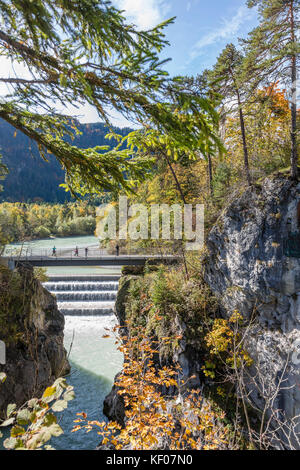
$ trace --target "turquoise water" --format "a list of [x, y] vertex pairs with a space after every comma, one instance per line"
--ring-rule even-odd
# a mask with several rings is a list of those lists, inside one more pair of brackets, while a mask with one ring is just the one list
[[109, 266], [105, 267], [100, 267], [94, 266], [90, 267], [80, 266], [71, 266], [69, 267], [47, 267], [46, 270], [48, 275], [77, 275], [75, 274], [82, 275], [92, 275], [97, 274], [95, 275], [110, 274], [115, 274], [117, 275], [121, 273], [121, 267], [116, 266], [110, 267]]
[[80, 248], [90, 247], [95, 246], [99, 246], [99, 241], [97, 237], [91, 235], [91, 236], [72, 237], [56, 238], [52, 238], [36, 240], [29, 241], [25, 242], [13, 243], [6, 246], [6, 252], [11, 252], [11, 250], [20, 250], [23, 245], [23, 249], [25, 252], [27, 248], [44, 250], [45, 249], [51, 249], [55, 245], [57, 249], [68, 248], [73, 249], [77, 246]]
[[100, 440], [97, 429], [87, 434], [82, 430], [71, 433], [76, 417], [76, 413], [81, 412], [87, 413], [89, 419], [103, 421], [105, 418], [102, 411], [104, 398], [111, 390], [115, 374], [121, 370], [123, 359], [121, 354], [116, 348], [114, 338], [101, 338], [108, 331], [104, 328], [111, 328], [115, 323], [115, 316], [100, 317], [66, 317], [65, 336], [65, 344], [67, 352], [73, 339], [73, 344], [70, 355], [71, 373], [67, 380], [69, 384], [74, 386], [76, 398], [68, 404], [68, 409], [58, 415], [64, 434], [60, 437], [53, 440], [52, 445], [56, 450], [80, 450], [95, 449]]
[[52, 446], [57, 450], [94, 450], [101, 441], [96, 429], [87, 434], [84, 430], [80, 430], [75, 433], [70, 432], [74, 425], [74, 419], [78, 418], [75, 413], [82, 412], [88, 413], [88, 419], [103, 421], [105, 418], [102, 412], [103, 401], [105, 397], [111, 389], [111, 382], [107, 379], [82, 368], [71, 361], [72, 372], [70, 377], [67, 380], [69, 385], [73, 385], [76, 392], [76, 398], [71, 402], [69, 402], [68, 409], [63, 412], [61, 416], [57, 415], [60, 425], [65, 433], [60, 437], [52, 440]]
[[[63, 280], [64, 289], [69, 288], [66, 292], [68, 300], [58, 302], [59, 308], [63, 309], [65, 304], [69, 307], [68, 312], [65, 316], [64, 344], [69, 356], [71, 367], [71, 373], [67, 380], [69, 384], [74, 386], [75, 399], [68, 404], [68, 409], [59, 415], [60, 421], [64, 434], [52, 442], [54, 448], [60, 450], [80, 450], [95, 449], [100, 440], [96, 429], [87, 434], [82, 430], [72, 433], [76, 413], [85, 412], [90, 420], [96, 420], [103, 421], [105, 418], [102, 411], [104, 398], [111, 391], [115, 375], [122, 369], [123, 356], [117, 349], [114, 336], [107, 338], [103, 338], [116, 323], [116, 317], [112, 313], [106, 314], [95, 314], [95, 309], [105, 310], [104, 302], [97, 300], [100, 294], [105, 294], [105, 289], [111, 289], [111, 283], [104, 288], [93, 290], [94, 281], [90, 282], [92, 290], [87, 290], [86, 282], [67, 280]], [[92, 297], [88, 302], [88, 308], [81, 316], [74, 313], [79, 309], [85, 308], [87, 302], [77, 301], [72, 297], [82, 291]], [[83, 275], [79, 270], [71, 273]], [[107, 268], [105, 274], [112, 274]], [[54, 286], [60, 285], [61, 280], [58, 283], [54, 282]], [[59, 289], [56, 293], [62, 293]]]

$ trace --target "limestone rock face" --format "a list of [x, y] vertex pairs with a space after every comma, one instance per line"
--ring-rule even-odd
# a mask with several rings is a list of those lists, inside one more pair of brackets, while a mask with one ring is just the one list
[[[277, 409], [291, 420], [300, 414], [300, 355], [298, 355], [300, 347], [300, 259], [290, 248], [291, 239], [296, 240], [296, 251], [300, 252], [300, 184], [281, 176], [264, 180], [263, 185], [250, 188], [233, 202], [224, 212], [211, 232], [207, 242], [208, 252], [205, 279], [212, 291], [218, 298], [223, 308], [223, 315], [230, 316], [236, 309], [248, 320], [255, 318], [254, 325], [248, 339], [248, 350], [254, 359], [255, 369], [253, 376], [259, 371], [262, 380], [270, 384], [284, 382], [276, 403]], [[262, 408], [263, 404], [259, 391], [252, 386], [252, 399]]]
[[[31, 269], [25, 269], [20, 272], [21, 285], [12, 296], [12, 309], [15, 304], [21, 313], [10, 320], [15, 323], [18, 331], [16, 339], [6, 338], [1, 335], [6, 344], [6, 365], [0, 365], [0, 371], [6, 373], [7, 378], [0, 388], [0, 414], [2, 415], [9, 403], [16, 403], [19, 407], [30, 398], [41, 396], [46, 387], [52, 384], [58, 377], [66, 374], [70, 369], [63, 343], [64, 317], [58, 310], [55, 298], [46, 290], [42, 286], [40, 282], [34, 279]], [[24, 296], [23, 304], [20, 309], [20, 295]]]
[[[103, 411], [105, 415], [109, 420], [118, 422], [122, 426], [124, 426], [125, 420], [125, 405], [122, 396], [118, 394], [118, 387], [115, 385], [113, 385], [111, 392], [107, 395], [104, 401], [103, 406]], [[115, 380], [116, 381], [120, 375], [120, 373], [116, 375]]]

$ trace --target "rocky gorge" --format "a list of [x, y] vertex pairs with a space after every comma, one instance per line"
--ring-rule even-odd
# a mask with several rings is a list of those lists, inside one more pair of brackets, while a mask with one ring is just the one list
[[[268, 429], [269, 446], [277, 448], [297, 448], [299, 444], [300, 384], [299, 350], [300, 334], [300, 184], [282, 175], [278, 174], [247, 189], [241, 194], [235, 194], [230, 204], [222, 213], [207, 237], [206, 245], [201, 261], [203, 272], [200, 287], [191, 279], [186, 285], [186, 301], [175, 308], [167, 320], [161, 338], [166, 333], [166, 329], [182, 336], [181, 340], [173, 345], [167, 360], [163, 350], [164, 346], [157, 329], [152, 327], [151, 311], [141, 310], [146, 332], [154, 333], [160, 342], [160, 368], [167, 362], [180, 363], [185, 378], [193, 375], [192, 387], [212, 387], [213, 380], [202, 372], [207, 355], [205, 349], [205, 334], [203, 308], [199, 306], [203, 299], [194, 295], [195, 290], [204, 289], [210, 316], [228, 321], [235, 312], [242, 316], [243, 323], [242, 334], [245, 348], [251, 359], [247, 367], [241, 371], [237, 381], [243, 383], [237, 392], [238, 398], [251, 406], [255, 413], [254, 421]], [[122, 277], [116, 303], [116, 314], [121, 325], [125, 326], [125, 321], [135, 316], [129, 302], [133, 300], [132, 290], [139, 291], [135, 297], [146, 295], [141, 286], [143, 276], [134, 274]], [[124, 423], [124, 407], [115, 387], [104, 402], [104, 411], [109, 418]], [[263, 432], [257, 440], [264, 439]]]
[[6, 363], [0, 366], [0, 372], [4, 372], [8, 378], [1, 384], [0, 405], [0, 414], [4, 416], [7, 405], [13, 402], [19, 407], [33, 397], [40, 397], [46, 388], [51, 385], [58, 378], [68, 373], [69, 369], [67, 354], [63, 345], [64, 317], [58, 310], [55, 298], [47, 291], [35, 277], [33, 270], [29, 267], [19, 268], [17, 272], [13, 272], [1, 265], [0, 280], [1, 309], [0, 322], [2, 338], [6, 346]]

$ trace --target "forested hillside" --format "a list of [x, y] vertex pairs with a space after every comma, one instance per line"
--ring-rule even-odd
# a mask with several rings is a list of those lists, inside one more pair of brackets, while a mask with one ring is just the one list
[[[11, 125], [0, 119], [0, 138], [1, 146], [0, 151], [3, 157], [3, 161], [9, 169], [9, 173], [3, 182], [4, 190], [1, 195], [2, 201], [9, 201], [13, 202], [17, 201], [24, 202], [40, 200], [47, 202], [63, 202], [70, 199], [70, 194], [65, 192], [59, 185], [64, 182], [64, 172], [59, 163], [54, 156], [49, 154], [49, 163], [42, 160], [39, 155], [36, 143], [32, 141], [22, 133], [15, 130]], [[114, 146], [114, 142], [106, 140], [105, 136], [109, 131], [107, 127], [101, 123], [77, 125], [82, 133], [75, 138], [72, 144], [83, 148], [106, 145]], [[116, 129], [117, 134], [126, 135], [130, 129]]]

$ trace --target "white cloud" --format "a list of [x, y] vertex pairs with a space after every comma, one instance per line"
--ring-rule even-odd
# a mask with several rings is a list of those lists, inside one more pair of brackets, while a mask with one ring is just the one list
[[[73, 109], [70, 107], [64, 111], [69, 114], [77, 117], [81, 123], [90, 123], [102, 121], [98, 114], [96, 109], [92, 106], [88, 104], [79, 107], [79, 109]], [[121, 128], [126, 127], [135, 128], [140, 127], [135, 123], [128, 120], [122, 114], [117, 111], [113, 109], [108, 109], [109, 118], [113, 126], [119, 127]]]
[[253, 10], [249, 10], [246, 6], [241, 6], [237, 11], [237, 13], [230, 19], [223, 19], [222, 23], [218, 29], [214, 30], [207, 34], [198, 41], [193, 47], [190, 55], [191, 59], [196, 58], [201, 52], [203, 48], [219, 42], [225, 40], [229, 40], [234, 37], [240, 31], [242, 24], [251, 19], [255, 16], [255, 12]]
[[165, 20], [170, 7], [169, 3], [165, 0], [114, 0], [116, 7], [122, 10], [125, 10], [125, 16], [136, 25], [139, 29], [148, 29], [152, 28], [160, 23]]
[[[27, 67], [21, 63], [15, 62], [17, 61], [12, 62], [10, 58], [4, 56], [0, 56], [0, 64], [1, 78], [10, 78], [21, 77], [24, 79], [28, 79], [33, 78], [29, 71]], [[9, 85], [2, 82], [0, 85], [0, 96], [6, 95], [8, 93], [12, 91], [12, 89]]]

